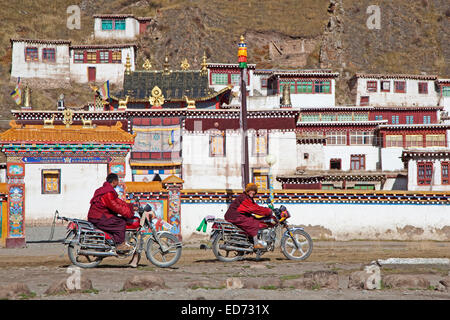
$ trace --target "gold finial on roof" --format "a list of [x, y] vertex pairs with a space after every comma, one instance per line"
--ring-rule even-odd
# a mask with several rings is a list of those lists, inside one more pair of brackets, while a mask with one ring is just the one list
[[82, 117], [81, 115], [82, 127], [83, 128], [93, 128], [92, 120], [90, 119], [84, 119], [83, 115]]
[[23, 107], [27, 108], [31, 108], [31, 90], [28, 85], [25, 88], [25, 92], [24, 103]]
[[206, 50], [204, 50], [204, 53], [202, 58], [201, 69], [201, 74], [203, 75], [207, 75], [207, 61]]
[[51, 128], [55, 127], [53, 125], [55, 117], [54, 113], [51, 118], [52, 119], [44, 119], [44, 126], [42, 127], [47, 128]]
[[157, 108], [161, 107], [164, 103], [165, 100], [161, 90], [158, 86], [156, 86], [152, 89], [151, 93], [152, 95], [153, 96], [149, 97], [149, 101], [152, 106], [153, 107]]
[[131, 75], [131, 65], [129, 53], [127, 53], [126, 61], [125, 66], [125, 74], [129, 75], [130, 73]]
[[126, 95], [126, 99], [124, 100], [121, 99], [117, 102], [119, 103], [118, 108], [120, 110], [126, 110], [127, 108], [127, 104], [129, 100], [129, 95]]
[[290, 91], [290, 86], [286, 85], [283, 86], [282, 96], [282, 100], [281, 104], [284, 106], [291, 106]]
[[147, 58], [144, 62], [145, 63], [141, 66], [146, 70], [147, 70], [147, 71], [152, 69], [152, 65], [150, 59]]
[[245, 43], [245, 40], [243, 35], [240, 36], [240, 41], [241, 43]]
[[73, 123], [73, 119], [74, 111], [70, 109], [65, 109], [63, 112], [63, 122], [66, 126], [68, 128]]
[[190, 63], [189, 65], [188, 61], [186, 57], [184, 60], [183, 59], [181, 63], [180, 67], [181, 65], [181, 70], [188, 70], [190, 66]]
[[168, 74], [171, 72], [169, 69], [170, 66], [168, 56], [166, 53], [164, 60], [164, 65], [163, 63], [164, 68], [164, 72], [163, 73], [167, 75]]

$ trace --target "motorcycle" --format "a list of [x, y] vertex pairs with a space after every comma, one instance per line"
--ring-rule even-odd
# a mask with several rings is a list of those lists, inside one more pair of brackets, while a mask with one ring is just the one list
[[[68, 255], [70, 260], [73, 264], [82, 268], [93, 268], [99, 265], [104, 258], [109, 257], [115, 257], [124, 259], [141, 253], [144, 249], [144, 240], [147, 229], [152, 231], [145, 245], [145, 251], [147, 259], [153, 264], [162, 268], [170, 267], [178, 261], [181, 255], [182, 245], [176, 236], [167, 231], [157, 231], [152, 220], [153, 217], [151, 213], [152, 209], [148, 203], [143, 209], [136, 198], [138, 216], [127, 220], [125, 242], [133, 248], [131, 250], [122, 252], [116, 250], [115, 242], [109, 234], [97, 228], [88, 221], [79, 219], [64, 217], [60, 217], [58, 211], [55, 212], [56, 219], [68, 222], [67, 229], [67, 233], [63, 243], [68, 246]], [[166, 227], [171, 227], [169, 223], [165, 223]]]
[[274, 208], [271, 202], [267, 202], [269, 207], [274, 214], [269, 217], [265, 217], [254, 215], [260, 222], [260, 229], [257, 236], [265, 248], [255, 250], [252, 237], [247, 236], [245, 232], [233, 224], [223, 219], [217, 219], [211, 216], [205, 220], [212, 223], [212, 230], [210, 238], [212, 250], [217, 259], [224, 262], [228, 262], [237, 261], [243, 259], [245, 255], [256, 253], [257, 261], [265, 253], [269, 251], [274, 251], [277, 238], [277, 232], [281, 227], [286, 229], [281, 238], [281, 251], [287, 259], [300, 261], [308, 258], [312, 252], [313, 244], [311, 237], [302, 227], [290, 227], [287, 223], [287, 219], [290, 218], [290, 214], [284, 205], [278, 208]]

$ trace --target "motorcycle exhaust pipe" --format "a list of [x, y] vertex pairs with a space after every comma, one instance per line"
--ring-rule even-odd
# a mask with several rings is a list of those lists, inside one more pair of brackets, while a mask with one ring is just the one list
[[86, 255], [102, 257], [115, 256], [117, 256], [117, 253], [113, 252], [102, 252], [94, 251], [80, 250], [78, 253], [78, 255]]
[[244, 248], [232, 246], [226, 245], [219, 245], [219, 248], [223, 250], [231, 251], [248, 252], [253, 252], [253, 249], [248, 248]]

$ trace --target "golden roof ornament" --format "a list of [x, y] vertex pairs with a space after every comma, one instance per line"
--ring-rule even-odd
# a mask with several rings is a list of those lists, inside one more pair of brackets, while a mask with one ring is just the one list
[[66, 109], [62, 112], [63, 114], [63, 122], [66, 126], [68, 128], [73, 123], [73, 119], [74, 111], [70, 109]]
[[119, 99], [118, 104], [119, 102], [118, 109], [121, 110], [126, 110], [127, 108], [127, 104], [129, 101], [129, 95], [126, 95], [126, 99], [124, 101], [123, 99]]
[[161, 90], [158, 86], [156, 86], [152, 89], [151, 93], [152, 95], [153, 96], [149, 97], [149, 102], [153, 109], [154, 108], [161, 108], [161, 107], [164, 103], [165, 100]]
[[31, 90], [28, 85], [25, 88], [24, 104], [23, 107], [26, 108], [31, 109]]
[[164, 68], [164, 72], [163, 73], [167, 75], [168, 74], [171, 72], [169, 69], [170, 66], [167, 54], [164, 59], [164, 65], [163, 63]]
[[186, 57], [184, 60], [183, 59], [180, 66], [181, 68], [181, 70], [188, 70], [190, 66], [190, 63], [189, 65], [188, 61]]
[[147, 70], [148, 71], [152, 69], [152, 65], [150, 60], [148, 58], [143, 62], [145, 63], [141, 66], [145, 69], [143, 70]]
[[284, 106], [291, 106], [290, 91], [290, 86], [288, 85], [284, 85], [283, 88], [282, 94], [282, 98], [281, 105]]
[[50, 119], [44, 119], [44, 126], [42, 127], [47, 128], [54, 128], [54, 125], [53, 125], [55, 118], [55, 116], [54, 113]]
[[207, 61], [206, 52], [205, 50], [202, 58], [201, 69], [201, 75], [207, 75], [208, 72], [207, 67]]
[[126, 75], [130, 75], [131, 73], [131, 65], [129, 53], [127, 53], [126, 61], [125, 66], [125, 73]]

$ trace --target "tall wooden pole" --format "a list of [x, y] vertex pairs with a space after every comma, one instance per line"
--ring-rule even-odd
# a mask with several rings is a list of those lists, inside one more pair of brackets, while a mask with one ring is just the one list
[[245, 189], [245, 187], [249, 182], [249, 162], [248, 147], [247, 124], [247, 117], [246, 88], [247, 68], [247, 47], [244, 41], [244, 37], [241, 36], [239, 45], [238, 54], [238, 58], [239, 66], [241, 69], [241, 77], [240, 81], [241, 97], [240, 119], [241, 143], [241, 166], [242, 184], [242, 188]]

